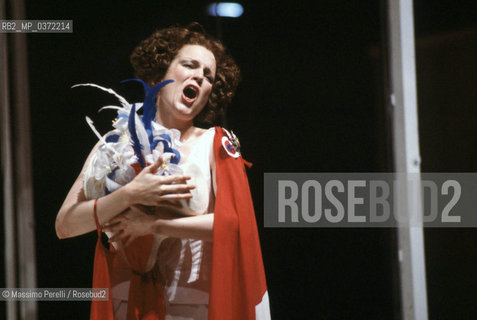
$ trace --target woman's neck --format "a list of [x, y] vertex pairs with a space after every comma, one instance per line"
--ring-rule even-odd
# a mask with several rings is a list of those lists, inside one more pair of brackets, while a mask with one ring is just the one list
[[169, 129], [176, 129], [180, 131], [181, 132], [181, 136], [180, 140], [183, 141], [187, 141], [188, 139], [194, 135], [196, 129], [193, 124], [193, 121], [178, 121], [177, 119], [173, 119], [161, 116], [158, 112], [156, 115], [156, 121], [160, 124]]

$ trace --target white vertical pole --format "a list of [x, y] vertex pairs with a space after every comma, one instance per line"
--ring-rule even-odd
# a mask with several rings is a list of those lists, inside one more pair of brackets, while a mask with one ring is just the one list
[[[390, 49], [391, 104], [394, 106], [393, 121], [394, 164], [396, 173], [413, 173], [417, 175], [420, 173], [420, 161], [418, 127], [417, 100], [413, 14], [413, 0], [388, 0], [389, 41]], [[407, 320], [428, 320], [423, 230], [422, 225], [411, 224], [411, 218], [422, 216], [420, 193], [416, 194], [406, 185], [402, 193], [394, 200], [398, 202], [400, 208], [399, 213], [405, 215], [407, 222], [398, 228], [398, 237], [400, 272], [402, 319]]]
[[[35, 243], [33, 190], [31, 152], [31, 130], [30, 125], [29, 88], [26, 33], [13, 34], [13, 53], [12, 57], [13, 67], [12, 79], [13, 87], [13, 98], [15, 109], [15, 169], [15, 185], [17, 216], [17, 234], [19, 265], [19, 287], [32, 288], [37, 287], [36, 276], [36, 266]], [[20, 302], [20, 313], [21, 319], [37, 320], [37, 302], [32, 299]], [[10, 0], [13, 19], [18, 20], [25, 19], [25, 7], [23, 0]]]
[[[5, 287], [10, 288], [16, 288], [16, 282], [15, 225], [15, 215], [13, 186], [13, 167], [12, 162], [13, 156], [11, 151], [10, 100], [9, 93], [8, 74], [9, 70], [8, 65], [7, 33], [0, 33], [0, 104], [1, 112], [0, 116], [1, 122], [1, 158], [3, 182], [3, 196], [4, 242]], [[6, 300], [6, 311], [7, 315], [6, 320], [17, 320], [17, 303], [13, 300]], [[0, 19], [6, 19], [6, 9], [4, 0], [0, 0]]]
[[[26, 35], [21, 33], [14, 33], [7, 37], [7, 33], [0, 33], [0, 87], [2, 134], [2, 172], [4, 180], [5, 261], [6, 287], [13, 288], [17, 287], [32, 288], [37, 287], [36, 278], [36, 267], [34, 221], [33, 191], [31, 161], [31, 142], [27, 53]], [[5, 0], [0, 0], [0, 19], [25, 20], [25, 13], [24, 2], [11, 0], [9, 5], [11, 16], [7, 14]], [[37, 302], [34, 300], [20, 301], [20, 319], [37, 319]], [[12, 300], [7, 300], [7, 320], [14, 320], [18, 318], [17, 303]], [[14, 124], [14, 135], [12, 139], [11, 123]], [[9, 38], [11, 47], [7, 47]]]

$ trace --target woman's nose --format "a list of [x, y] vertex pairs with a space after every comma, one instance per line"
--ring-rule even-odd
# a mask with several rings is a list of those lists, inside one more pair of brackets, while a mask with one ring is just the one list
[[196, 71], [193, 77], [194, 81], [195, 79], [197, 83], [200, 87], [201, 86], [204, 79], [204, 76], [202, 72], [200, 71]]

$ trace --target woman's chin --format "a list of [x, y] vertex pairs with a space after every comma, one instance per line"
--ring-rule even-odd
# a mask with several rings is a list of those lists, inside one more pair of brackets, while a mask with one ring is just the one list
[[189, 106], [185, 104], [181, 103], [182, 104], [178, 104], [175, 109], [176, 113], [177, 116], [181, 118], [181, 120], [193, 120], [198, 113], [194, 105], [190, 106]]

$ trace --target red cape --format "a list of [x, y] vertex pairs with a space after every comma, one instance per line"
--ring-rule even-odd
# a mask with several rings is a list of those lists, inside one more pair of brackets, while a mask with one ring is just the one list
[[[209, 320], [235, 320], [256, 319], [256, 306], [265, 300], [260, 309], [269, 315], [267, 290], [260, 246], [256, 224], [254, 210], [243, 158], [231, 146], [229, 133], [217, 126], [214, 139], [214, 150], [216, 170], [216, 196], [214, 214], [214, 229], [211, 286], [209, 304]], [[259, 319], [267, 318], [266, 314]], [[227, 147], [232, 148], [226, 152]]]
[[[270, 319], [266, 282], [252, 200], [242, 157], [232, 148], [230, 133], [217, 126], [213, 143], [216, 171], [216, 194], [214, 214], [213, 248], [208, 320], [255, 320]], [[132, 277], [128, 305], [128, 320], [164, 320], [164, 303], [162, 287], [158, 277], [150, 272], [143, 274], [141, 271], [149, 254], [151, 235], [139, 239], [131, 247], [128, 257], [135, 272]], [[107, 250], [101, 243], [99, 225], [94, 264], [93, 288], [108, 288], [111, 294], [111, 274], [114, 269], [114, 253]], [[114, 320], [111, 298], [107, 301], [92, 301], [90, 320]]]

